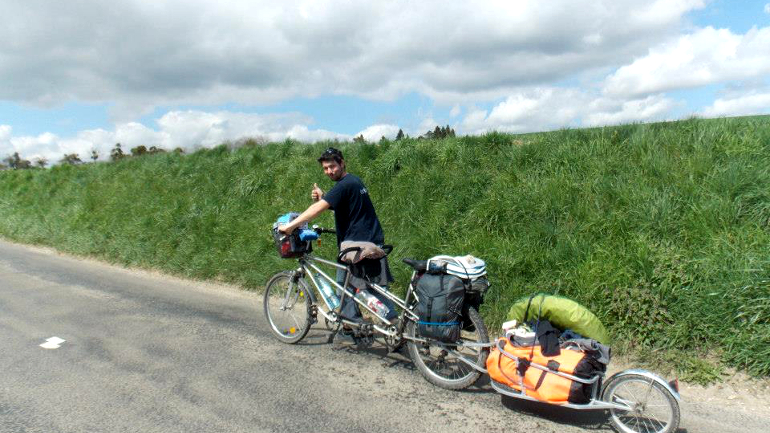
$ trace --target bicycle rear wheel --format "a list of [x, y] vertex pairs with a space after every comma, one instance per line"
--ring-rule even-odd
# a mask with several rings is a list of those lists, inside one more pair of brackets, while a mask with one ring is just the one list
[[304, 283], [301, 279], [295, 279], [292, 272], [287, 271], [274, 275], [267, 284], [264, 296], [264, 313], [273, 335], [285, 343], [293, 344], [302, 340], [308, 332], [311, 325], [311, 319], [310, 310], [311, 300]]
[[[421, 373], [430, 383], [445, 389], [457, 390], [466, 388], [477, 381], [481, 373], [459, 357], [480, 367], [485, 368], [486, 360], [489, 353], [489, 347], [469, 346], [463, 343], [488, 343], [489, 339], [486, 328], [478, 312], [470, 306], [467, 315], [471, 322], [471, 326], [467, 326], [461, 333], [460, 341], [454, 345], [445, 344], [434, 340], [427, 339], [423, 342], [416, 342], [412, 340], [406, 340], [411, 359]], [[408, 336], [414, 338], [421, 338], [417, 324], [413, 321], [409, 321], [406, 331]]]
[[611, 409], [611, 419], [617, 430], [623, 433], [667, 433], [675, 431], [678, 427], [680, 419], [679, 406], [675, 398], [664, 386], [648, 377], [636, 374], [630, 374], [611, 379], [604, 388], [601, 399], [608, 402], [614, 402], [629, 406], [630, 410]]

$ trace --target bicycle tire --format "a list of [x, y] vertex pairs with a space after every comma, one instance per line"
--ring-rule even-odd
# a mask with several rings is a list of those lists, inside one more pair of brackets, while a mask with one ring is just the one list
[[[446, 356], [451, 355], [442, 348], [446, 345], [435, 342], [420, 343], [407, 339], [407, 346], [412, 361], [427, 381], [441, 388], [452, 390], [459, 390], [469, 387], [479, 379], [482, 373], [453, 356], [452, 363], [448, 363]], [[469, 306], [467, 316], [472, 324], [472, 329], [461, 331], [461, 339], [476, 343], [488, 343], [489, 339], [486, 327], [477, 311]], [[465, 347], [466, 350], [478, 351], [468, 358], [475, 358], [475, 365], [485, 368], [487, 357], [489, 353], [489, 347], [477, 348], [471, 348]], [[419, 338], [419, 329], [415, 321], [410, 320], [407, 325], [407, 336]], [[434, 360], [433, 353], [438, 352], [438, 356]]]
[[622, 433], [669, 433], [674, 431], [678, 428], [680, 420], [679, 404], [669, 390], [659, 383], [645, 376], [636, 374], [629, 374], [610, 379], [605, 385], [602, 394], [602, 400], [608, 402], [617, 402], [631, 406], [634, 410], [628, 411], [617, 409], [610, 409], [611, 420], [615, 429]]
[[273, 276], [268, 282], [266, 286], [263, 303], [265, 317], [272, 332], [277, 339], [287, 344], [296, 344], [306, 336], [311, 326], [311, 317], [310, 313], [311, 299], [306, 289], [307, 285], [300, 279], [292, 283], [293, 273], [286, 270]]

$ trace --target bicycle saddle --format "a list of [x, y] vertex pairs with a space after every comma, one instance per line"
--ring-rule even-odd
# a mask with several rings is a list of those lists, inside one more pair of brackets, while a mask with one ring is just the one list
[[341, 244], [342, 251], [341, 249], [337, 259], [339, 263], [354, 264], [364, 259], [377, 259], [385, 257], [391, 253], [393, 249], [393, 245], [388, 245], [378, 246], [370, 242], [364, 242], [346, 241]]

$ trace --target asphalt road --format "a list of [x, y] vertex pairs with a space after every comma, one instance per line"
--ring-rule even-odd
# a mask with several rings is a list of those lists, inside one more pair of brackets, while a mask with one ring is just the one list
[[[528, 432], [611, 431], [606, 413], [582, 412], [502, 398], [483, 381], [466, 391], [452, 392], [433, 387], [421, 377], [404, 354], [388, 354], [380, 345], [361, 351], [345, 340], [328, 345], [324, 329], [313, 330], [300, 345], [285, 345], [271, 338], [262, 314], [261, 295], [224, 286], [194, 282], [82, 260], [0, 241], [0, 432], [411, 432]], [[688, 421], [683, 407], [685, 431], [708, 431], [726, 421], [718, 415], [711, 421]], [[56, 348], [41, 348], [52, 336], [65, 341]], [[707, 419], [709, 409], [701, 409]]]

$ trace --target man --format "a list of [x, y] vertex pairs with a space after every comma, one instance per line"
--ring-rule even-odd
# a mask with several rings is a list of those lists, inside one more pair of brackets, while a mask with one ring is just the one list
[[[343, 241], [369, 242], [382, 246], [384, 240], [383, 231], [366, 188], [360, 178], [346, 171], [346, 164], [341, 151], [330, 147], [318, 159], [326, 175], [337, 184], [326, 193], [314, 183], [311, 195], [314, 203], [290, 223], [279, 227], [279, 231], [289, 234], [304, 223], [309, 222], [328, 209], [334, 210], [338, 249]], [[361, 315], [358, 304], [346, 297], [341, 310], [342, 316], [349, 320], [360, 321]], [[383, 287], [393, 280], [388, 267], [387, 258], [382, 258], [381, 275], [368, 275]], [[395, 307], [391, 301], [378, 293], [372, 293], [390, 309], [386, 319], [391, 320], [397, 316]], [[344, 284], [346, 271], [338, 270], [336, 279], [340, 285]]]

